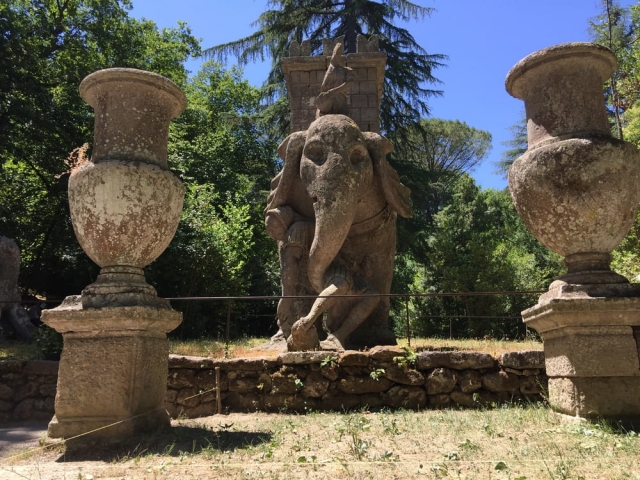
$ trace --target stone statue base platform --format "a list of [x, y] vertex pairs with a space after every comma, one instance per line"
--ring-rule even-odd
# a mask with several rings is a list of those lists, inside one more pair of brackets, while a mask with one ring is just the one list
[[169, 345], [165, 334], [177, 327], [182, 321], [182, 314], [171, 309], [137, 306], [94, 308], [83, 308], [80, 296], [69, 297], [56, 309], [43, 311], [42, 321], [63, 335], [64, 346], [59, 365], [57, 392], [55, 400], [55, 415], [49, 426], [48, 436], [55, 438], [68, 438], [90, 432], [91, 438], [121, 438], [169, 423], [169, 417], [165, 409]]
[[640, 285], [627, 284], [589, 285], [568, 285], [561, 282], [541, 297], [538, 304], [522, 313], [525, 323], [543, 336], [545, 356], [546, 372], [549, 378], [549, 401], [553, 409], [561, 414], [588, 419], [605, 418], [640, 425]]

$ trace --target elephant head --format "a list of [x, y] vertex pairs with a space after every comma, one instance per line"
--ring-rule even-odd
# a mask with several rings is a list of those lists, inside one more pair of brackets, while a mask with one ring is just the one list
[[[370, 188], [373, 180], [373, 165], [362, 133], [348, 117], [338, 115], [322, 117], [310, 126], [300, 161], [300, 176], [303, 186], [313, 203], [316, 230], [309, 254], [309, 280], [318, 293], [326, 287], [328, 281], [324, 277], [325, 272], [340, 250], [356, 217], [366, 189]], [[381, 197], [377, 205], [371, 205], [372, 210], [380, 211], [385, 206]]]
[[280, 145], [279, 152], [284, 161], [283, 169], [273, 182], [267, 209], [267, 227], [278, 222], [269, 220], [269, 213], [283, 206], [291, 206], [303, 216], [315, 218], [315, 232], [309, 255], [309, 280], [316, 291], [320, 293], [326, 286], [325, 272], [340, 250], [352, 226], [375, 217], [388, 206], [394, 211], [405, 217], [410, 216], [409, 189], [402, 185], [397, 174], [386, 161], [386, 156], [393, 148], [389, 141], [376, 133], [361, 131], [352, 119], [343, 115], [326, 115], [315, 120], [306, 132], [297, 132], [291, 135]]

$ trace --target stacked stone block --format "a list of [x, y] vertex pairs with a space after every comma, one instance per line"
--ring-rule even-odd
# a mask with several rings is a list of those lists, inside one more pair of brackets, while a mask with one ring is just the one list
[[[290, 49], [290, 56], [283, 58], [281, 63], [285, 77], [290, 105], [291, 132], [307, 130], [316, 116], [315, 99], [320, 92], [323, 79], [328, 67], [335, 42], [324, 41], [323, 55], [310, 57], [310, 49], [305, 41], [301, 46], [294, 42]], [[358, 40], [358, 52], [345, 55], [347, 67], [354, 69], [357, 77], [354, 85], [347, 95], [348, 116], [354, 120], [362, 131], [380, 132], [380, 121], [379, 112], [383, 89], [386, 60], [386, 53], [377, 51], [377, 40], [373, 37], [367, 41], [362, 35]]]
[[[166, 402], [170, 417], [184, 416], [194, 418], [217, 414], [215, 367], [221, 367], [220, 384], [223, 412], [245, 412], [262, 411], [273, 412], [322, 410], [333, 411], [364, 408], [404, 408], [413, 409], [451, 407], [476, 408], [499, 403], [516, 401], [526, 398], [532, 401], [542, 400], [547, 384], [543, 351], [509, 352], [495, 358], [485, 353], [457, 351], [451, 352], [427, 351], [417, 354], [411, 363], [406, 351], [397, 347], [375, 347], [367, 352], [347, 351], [339, 355], [331, 352], [287, 352], [275, 357], [263, 357], [236, 359], [216, 359], [170, 355]], [[52, 418], [58, 368], [58, 362], [36, 361], [0, 361], [0, 421], [25, 420], [47, 420]]]

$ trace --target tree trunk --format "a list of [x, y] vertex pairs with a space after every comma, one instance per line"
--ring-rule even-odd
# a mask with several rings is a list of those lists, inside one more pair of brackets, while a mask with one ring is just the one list
[[351, 12], [350, 9], [353, 3], [353, 0], [345, 0], [344, 4], [345, 18], [345, 54], [350, 53], [356, 53], [357, 49], [357, 18], [352, 10]]

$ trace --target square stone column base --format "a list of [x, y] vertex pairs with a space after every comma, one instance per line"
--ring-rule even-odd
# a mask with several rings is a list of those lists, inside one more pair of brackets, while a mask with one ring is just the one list
[[169, 417], [165, 409], [165, 402], [168, 367], [168, 341], [165, 334], [179, 325], [182, 319], [182, 313], [167, 309], [139, 306], [98, 308], [83, 308], [79, 297], [69, 297], [60, 307], [43, 312], [42, 321], [63, 334], [64, 346], [59, 365], [57, 392], [55, 402], [55, 416], [49, 426], [49, 436], [55, 438], [89, 434], [93, 438], [123, 438], [169, 423]]
[[634, 334], [634, 327], [628, 326], [603, 325], [601, 326], [568, 326], [541, 333], [544, 339], [545, 361], [546, 374], [550, 377], [611, 377], [634, 376], [640, 375], [640, 366], [637, 343]]
[[522, 313], [525, 323], [539, 332], [544, 340], [546, 374], [549, 378], [549, 401], [553, 409], [562, 414], [585, 419], [595, 419], [602, 418], [640, 425], [640, 299], [637, 285], [625, 284], [610, 290], [630, 296], [595, 296], [593, 292], [580, 292], [577, 287], [567, 294], [552, 296], [545, 293], [538, 304]]
[[549, 401], [555, 411], [569, 416], [595, 420], [603, 418], [630, 424], [637, 428], [640, 424], [640, 376], [633, 377], [595, 377], [549, 378]]

